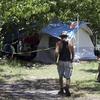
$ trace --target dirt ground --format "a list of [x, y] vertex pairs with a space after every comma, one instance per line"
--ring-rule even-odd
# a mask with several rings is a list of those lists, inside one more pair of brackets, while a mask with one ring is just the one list
[[98, 95], [94, 95], [95, 91], [91, 93], [91, 91], [85, 90], [81, 90], [77, 89], [77, 87], [73, 85], [72, 84], [70, 89], [71, 93], [71, 97], [59, 96], [57, 93], [59, 88], [58, 81], [57, 79], [40, 79], [36, 80], [24, 80], [16, 81], [16, 83], [11, 83], [13, 84], [7, 83], [9, 84], [3, 84], [5, 83], [0, 84], [0, 100], [100, 100], [100, 97], [98, 93]]

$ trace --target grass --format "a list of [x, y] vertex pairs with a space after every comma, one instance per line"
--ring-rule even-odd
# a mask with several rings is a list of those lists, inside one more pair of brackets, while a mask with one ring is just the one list
[[98, 64], [95, 62], [88, 63], [87, 61], [87, 63], [83, 63], [74, 65], [73, 76], [73, 80], [76, 81], [82, 81], [95, 80], [96, 79]]
[[[33, 64], [33, 67], [28, 67], [26, 66], [26, 62], [23, 62], [23, 64], [18, 63], [20, 62], [13, 61], [9, 63], [7, 62], [1, 63], [0, 66], [0, 83], [13, 83], [20, 80], [27, 80], [44, 79], [58, 79], [58, 75], [56, 67], [57, 66], [53, 64], [53, 65], [38, 64], [38, 63]], [[82, 62], [80, 63], [74, 63], [73, 69], [72, 80], [72, 88], [75, 87], [76, 87], [76, 91], [78, 88], [78, 90], [87, 91], [89, 95], [93, 93], [99, 95], [100, 93], [100, 83], [96, 82], [97, 75], [98, 63], [96, 62]]]
[[96, 62], [86, 62], [88, 63], [83, 63], [74, 65], [74, 67], [72, 79], [72, 83], [80, 90], [88, 91], [90, 95], [91, 94], [94, 93], [94, 94], [98, 94], [99, 96], [100, 92], [100, 83], [96, 82], [97, 81], [98, 67], [98, 63]]
[[[24, 64], [17, 63], [15, 62], [11, 62], [8, 64], [9, 63], [5, 63], [1, 65], [0, 66], [0, 78], [3, 80], [10, 82], [14, 80], [17, 80], [31, 78], [29, 79], [33, 78], [31, 79], [36, 79], [51, 78], [57, 78], [58, 74], [57, 76], [56, 65], [55, 68], [53, 64], [53, 66], [51, 65], [47, 65], [41, 64], [43, 65], [36, 63], [32, 66], [34, 67], [29, 68], [31, 67], [27, 67], [27, 66], [24, 62]], [[7, 79], [8, 76], [9, 79]]]

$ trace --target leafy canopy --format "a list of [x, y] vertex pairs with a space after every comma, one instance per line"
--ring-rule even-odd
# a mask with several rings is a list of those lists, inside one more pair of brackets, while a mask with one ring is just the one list
[[32, 22], [37, 23], [37, 26], [39, 29], [45, 25], [50, 21], [54, 19], [58, 19], [66, 22], [67, 21], [73, 19], [71, 20], [76, 20], [78, 14], [80, 16], [80, 20], [85, 20], [90, 22], [94, 28], [95, 30], [100, 31], [99, 22], [100, 24], [100, 0], [0, 0], [0, 21], [1, 25], [6, 22], [12, 21], [16, 21], [16, 22], [24, 25], [27, 24], [34, 23]]

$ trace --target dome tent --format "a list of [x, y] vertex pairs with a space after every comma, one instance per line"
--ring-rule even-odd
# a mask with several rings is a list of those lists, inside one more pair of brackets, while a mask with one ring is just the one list
[[[67, 31], [68, 33], [70, 42], [74, 44], [75, 48], [75, 59], [86, 60], [91, 60], [96, 59], [96, 56], [94, 54], [94, 46], [91, 40], [90, 36], [94, 34], [92, 33], [91, 29], [88, 26], [89, 23], [87, 22], [83, 22], [81, 21], [78, 26], [76, 21], [70, 24], [68, 24], [61, 22], [51, 23], [47, 25], [47, 26], [42, 29], [41, 37], [42, 35], [40, 43], [38, 47], [39, 49], [42, 48], [48, 48], [49, 46], [49, 39], [50, 37], [55, 38], [59, 38], [57, 39], [61, 38], [58, 36], [60, 35], [62, 31]], [[51, 56], [52, 55], [53, 57], [53, 53], [55, 51], [51, 50], [52, 52], [50, 52], [50, 54], [43, 52], [45, 53], [39, 52], [38, 53], [38, 54], [36, 58], [36, 60], [38, 60], [44, 62], [51, 62], [54, 60], [50, 58], [53, 58], [49, 56]], [[43, 59], [44, 58], [46, 59]]]

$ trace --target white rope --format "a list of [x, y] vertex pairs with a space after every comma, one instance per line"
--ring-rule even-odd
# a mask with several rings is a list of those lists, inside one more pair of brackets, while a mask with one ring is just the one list
[[[36, 50], [27, 52], [25, 52], [13, 53], [14, 54], [19, 54], [17, 55], [26, 54], [30, 54], [36, 52], [47, 51], [51, 49], [54, 49], [56, 47], [50, 47], [52, 48], [40, 49]], [[2, 52], [10, 54], [9, 53], [11, 52], [7, 52], [3, 50], [0, 50]]]

